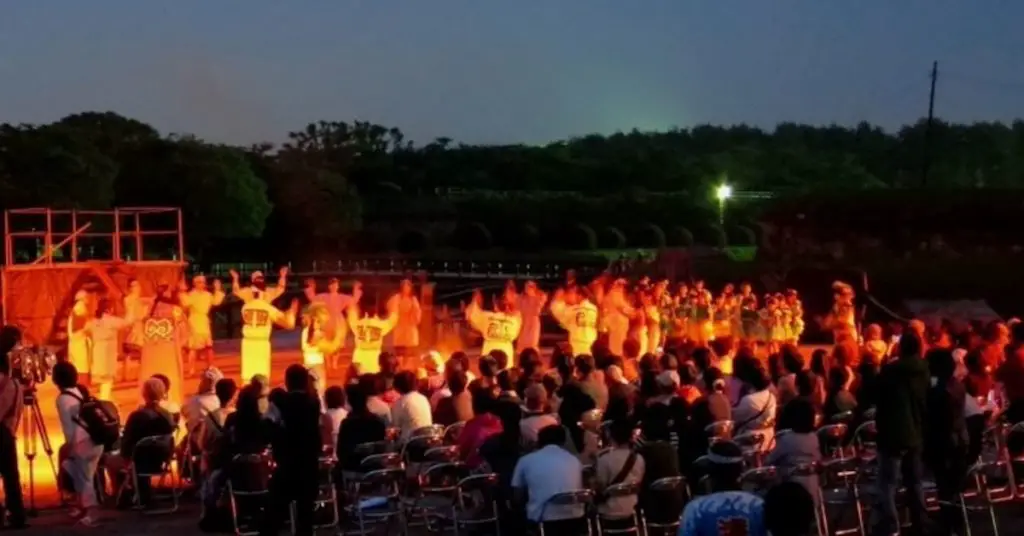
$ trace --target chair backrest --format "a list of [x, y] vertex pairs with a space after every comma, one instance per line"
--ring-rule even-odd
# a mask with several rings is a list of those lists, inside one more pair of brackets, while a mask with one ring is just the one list
[[859, 454], [863, 455], [865, 450], [872, 450], [876, 447], [877, 429], [877, 423], [873, 420], [869, 420], [859, 425], [854, 432], [854, 444], [857, 449]]
[[423, 457], [426, 461], [435, 462], [451, 462], [457, 460], [459, 456], [459, 451], [457, 446], [453, 445], [447, 445], [443, 446], [433, 447], [426, 450]]
[[853, 458], [846, 459], [831, 459], [821, 462], [820, 467], [821, 481], [819, 487], [829, 489], [835, 489], [848, 487], [856, 482], [861, 476], [860, 460]]
[[269, 490], [269, 482], [272, 471], [270, 458], [265, 454], [238, 454], [233, 457], [228, 469], [228, 477], [232, 492], [244, 494], [265, 493]]
[[132, 461], [136, 474], [140, 476], [160, 475], [169, 470], [169, 465], [174, 452], [174, 439], [172, 435], [162, 435], [158, 436], [148, 436], [141, 439], [137, 442], [132, 453]]
[[714, 438], [726, 439], [731, 438], [735, 423], [731, 420], [715, 421], [704, 428], [704, 430], [709, 437]]
[[604, 490], [604, 495], [606, 498], [636, 496], [639, 492], [639, 484], [637, 483], [622, 482], [622, 483], [615, 484], [608, 487]]
[[673, 477], [664, 477], [654, 480], [649, 486], [651, 491], [664, 492], [676, 490], [682, 490], [685, 486], [686, 479], [682, 476], [675, 476]]
[[600, 433], [603, 422], [603, 411], [595, 408], [584, 412], [577, 424], [582, 429], [596, 433]]
[[765, 433], [758, 431], [748, 431], [737, 435], [732, 438], [732, 441], [741, 447], [757, 449], [761, 449], [764, 443], [765, 437]]
[[807, 477], [819, 475], [822, 470], [822, 465], [817, 462], [810, 462], [808, 463], [802, 463], [792, 466], [789, 471], [789, 476], [794, 477]]
[[765, 492], [777, 482], [777, 471], [775, 467], [771, 466], [764, 466], [745, 471], [740, 477], [740, 484], [745, 489], [752, 489], [756, 492]]
[[852, 421], [854, 417], [854, 413], [851, 411], [844, 411], [833, 415], [828, 419], [832, 423], [848, 423]]
[[354, 452], [358, 456], [367, 456], [384, 453], [388, 451], [388, 445], [387, 441], [377, 441], [373, 442], [361, 443], [355, 446]]
[[443, 438], [446, 430], [444, 426], [436, 424], [432, 425], [426, 426], [413, 430], [410, 436], [410, 441], [412, 438], [425, 437], [434, 437]]
[[544, 519], [544, 515], [549, 507], [554, 506], [580, 506], [587, 508], [593, 505], [595, 496], [593, 490], [587, 489], [581, 489], [554, 494], [543, 504], [541, 519]]
[[867, 421], [871, 421], [875, 420], [875, 417], [877, 412], [877, 408], [871, 407], [863, 412], [863, 418]]
[[445, 427], [443, 434], [443, 441], [448, 444], [451, 444], [457, 441], [466, 424], [465, 420], [451, 424], [446, 429]]
[[420, 474], [418, 479], [421, 491], [431, 493], [437, 493], [443, 491], [455, 491], [462, 480], [468, 473], [468, 469], [463, 463], [457, 462], [447, 462], [445, 463], [439, 463], [429, 466]]
[[405, 471], [403, 467], [390, 467], [392, 468], [379, 469], [367, 472], [361, 475], [355, 482], [355, 490], [356, 498], [360, 499], [371, 496], [392, 499], [400, 497], [401, 493], [401, 485], [405, 477]]
[[404, 444], [402, 450], [402, 457], [408, 462], [412, 462], [425, 461], [425, 453], [430, 449], [441, 446], [442, 442], [442, 437], [439, 433], [438, 435], [427, 435], [411, 436]]
[[846, 436], [848, 431], [848, 425], [844, 423], [835, 423], [823, 426], [817, 430], [819, 440], [832, 443], [843, 440]]
[[395, 453], [382, 453], [368, 456], [363, 459], [360, 464], [360, 469], [364, 471], [371, 471], [381, 469], [385, 469], [398, 467], [402, 465], [402, 460], [399, 454]]
[[[498, 474], [494, 473], [482, 473], [467, 476], [461, 479], [457, 484], [458, 496], [458, 505], [462, 508], [468, 508], [472, 504], [488, 503], [493, 504], [499, 500], [499, 493], [500, 479]], [[466, 501], [470, 496], [472, 500]]]

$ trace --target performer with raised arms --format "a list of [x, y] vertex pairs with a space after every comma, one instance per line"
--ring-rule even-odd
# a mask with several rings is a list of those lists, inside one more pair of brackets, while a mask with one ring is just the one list
[[326, 304], [318, 301], [311, 304], [304, 313], [302, 318], [303, 328], [301, 335], [301, 347], [303, 358], [303, 365], [313, 373], [320, 384], [316, 388], [322, 399], [324, 393], [323, 384], [327, 379], [325, 367], [325, 356], [335, 354], [343, 343], [343, 331], [337, 328], [338, 322], [332, 322], [332, 316]]
[[95, 317], [86, 328], [91, 339], [92, 355], [93, 359], [90, 377], [90, 381], [93, 386], [98, 386], [96, 397], [102, 400], [111, 400], [112, 388], [115, 378], [119, 352], [119, 337], [121, 332], [131, 327], [136, 319], [130, 316], [122, 318], [114, 315], [111, 302], [106, 299], [100, 299], [98, 305]]
[[380, 317], [375, 309], [372, 313], [361, 311], [360, 302], [363, 294], [361, 287], [355, 287], [353, 291], [353, 302], [347, 310], [347, 319], [354, 336], [355, 346], [353, 353], [353, 365], [358, 374], [376, 373], [380, 371], [379, 358], [383, 349], [384, 339], [398, 324], [398, 312], [394, 310], [388, 310], [386, 317]]
[[837, 281], [833, 283], [834, 303], [832, 309], [823, 322], [825, 329], [833, 330], [834, 342], [838, 343], [847, 340], [856, 341], [858, 337], [854, 301], [855, 294], [852, 286], [844, 282]]
[[288, 311], [282, 311], [272, 305], [267, 295], [257, 287], [251, 290], [250, 298], [242, 307], [241, 375], [242, 381], [247, 383], [256, 375], [271, 376], [271, 357], [272, 353], [271, 336], [275, 324], [288, 329], [294, 329], [298, 310], [298, 300], [293, 300]]
[[206, 276], [199, 274], [193, 277], [191, 291], [182, 281], [182, 290], [179, 294], [182, 306], [187, 315], [189, 329], [187, 346], [188, 356], [188, 375], [195, 374], [195, 362], [197, 357], [201, 355], [207, 367], [213, 365], [213, 338], [210, 317], [211, 309], [223, 303], [225, 296], [221, 282], [215, 278], [213, 282], [213, 292], [208, 290]]
[[581, 294], [574, 285], [565, 290], [557, 290], [551, 302], [550, 309], [552, 315], [556, 320], [568, 333], [568, 339], [574, 355], [590, 355], [592, 346], [598, 337], [598, 330], [599, 312], [597, 306]]
[[252, 300], [257, 293], [263, 301], [271, 303], [278, 298], [283, 295], [286, 289], [288, 268], [283, 266], [279, 271], [279, 277], [277, 285], [273, 287], [268, 287], [262, 272], [258, 271], [253, 272], [250, 278], [252, 284], [244, 287], [240, 285], [240, 278], [238, 272], [234, 270], [229, 271], [232, 281], [232, 288], [233, 294], [244, 302]]
[[519, 353], [528, 348], [539, 349], [541, 332], [541, 315], [548, 300], [548, 295], [539, 289], [535, 281], [530, 280], [525, 283], [523, 294], [518, 297], [518, 308], [522, 321], [519, 335], [516, 341], [516, 352]]
[[396, 324], [393, 329], [392, 342], [396, 352], [400, 357], [405, 358], [411, 353], [415, 353], [419, 346], [419, 326], [422, 319], [422, 312], [419, 300], [415, 294], [412, 281], [408, 278], [401, 280], [399, 292], [395, 294], [388, 300], [387, 307], [388, 313], [396, 315]]
[[[336, 369], [339, 353], [344, 344], [346, 338], [348, 325], [345, 317], [347, 309], [353, 302], [353, 296], [340, 292], [340, 282], [336, 277], [329, 280], [326, 293], [317, 293], [315, 280], [311, 279], [307, 280], [304, 292], [307, 299], [312, 303], [321, 303], [325, 306], [328, 317], [326, 329], [340, 338], [341, 343], [335, 351], [328, 353], [331, 369]], [[362, 285], [356, 281], [354, 287]]]
[[[625, 279], [616, 279], [605, 295], [601, 303], [601, 320], [604, 324], [608, 333], [608, 347], [612, 355], [623, 356], [623, 346], [629, 333], [631, 319], [635, 316], [635, 311], [628, 301]], [[590, 354], [588, 348], [586, 353]]]
[[126, 360], [121, 379], [127, 379], [127, 361], [132, 358], [139, 359], [145, 339], [143, 331], [143, 320], [147, 315], [153, 300], [143, 296], [141, 283], [133, 278], [128, 280], [128, 289], [123, 301], [125, 316], [135, 320], [124, 341], [124, 352], [126, 356]]
[[75, 296], [75, 301], [70, 311], [67, 323], [67, 360], [82, 374], [89, 374], [92, 362], [92, 341], [89, 335], [88, 327], [94, 318], [93, 296], [85, 290], [79, 290]]
[[483, 343], [481, 355], [487, 355], [493, 350], [500, 350], [511, 359], [514, 355], [514, 342], [521, 332], [522, 320], [514, 301], [510, 301], [507, 296], [498, 302], [499, 309], [492, 311], [486, 311], [482, 309], [482, 294], [479, 289], [473, 292], [472, 298], [465, 311], [468, 324], [483, 335]]

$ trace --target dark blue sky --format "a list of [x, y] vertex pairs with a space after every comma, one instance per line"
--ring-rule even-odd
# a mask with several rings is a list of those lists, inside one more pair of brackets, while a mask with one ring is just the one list
[[310, 121], [362, 119], [397, 126], [418, 142], [445, 135], [466, 142], [539, 142], [594, 132], [744, 122], [768, 127], [780, 121], [851, 124], [864, 119], [892, 128], [926, 113], [928, 71], [933, 58], [941, 61], [937, 114], [956, 121], [1024, 117], [1024, 0], [331, 0], [278, 1], [4, 0], [0, 5], [0, 122], [45, 122], [82, 110], [112, 110], [153, 123], [164, 132], [189, 132], [215, 140], [235, 142], [276, 141]]

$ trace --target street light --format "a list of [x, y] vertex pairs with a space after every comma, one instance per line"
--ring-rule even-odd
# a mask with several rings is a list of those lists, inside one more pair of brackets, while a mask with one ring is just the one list
[[730, 185], [723, 183], [717, 187], [715, 194], [718, 201], [719, 209], [719, 214], [720, 224], [724, 225], [724, 220], [725, 204], [728, 199], [732, 197], [732, 188]]

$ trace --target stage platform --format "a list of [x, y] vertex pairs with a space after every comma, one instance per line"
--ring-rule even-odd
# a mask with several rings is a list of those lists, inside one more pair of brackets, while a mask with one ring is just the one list
[[[271, 385], [282, 385], [285, 369], [292, 364], [301, 363], [298, 331], [286, 332], [277, 332], [272, 339], [273, 352]], [[140, 405], [139, 381], [136, 374], [138, 363], [133, 360], [119, 377], [120, 381], [115, 384], [112, 400], [118, 406], [123, 420]], [[42, 441], [37, 441], [37, 456], [34, 466], [37, 505], [41, 507], [58, 505], [58, 498], [53, 471], [43, 449]], [[38, 399], [50, 442], [54, 450], [53, 460], [56, 464], [56, 451], [64, 441], [55, 405], [57, 390], [50, 381], [38, 387]], [[240, 339], [216, 341], [214, 363], [225, 375], [242, 385], [240, 374]], [[23, 487], [28, 501], [29, 464], [25, 456], [23, 433], [19, 429], [19, 457]], [[186, 377], [182, 392], [190, 394], [197, 390], [199, 381], [198, 375]], [[339, 384], [342, 380], [344, 366], [340, 366], [337, 371], [328, 371], [327, 385]], [[467, 350], [472, 358], [479, 355], [479, 348]], [[802, 346], [806, 354], [821, 346]], [[342, 353], [342, 363], [348, 363], [350, 352]], [[197, 372], [202, 370], [203, 366], [197, 363]], [[550, 349], [546, 348], [542, 353], [547, 354]]]

